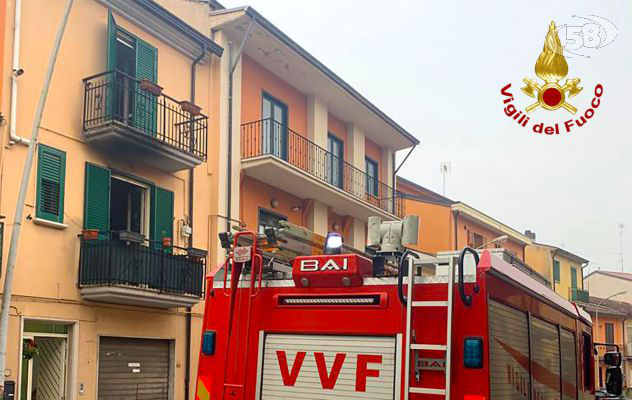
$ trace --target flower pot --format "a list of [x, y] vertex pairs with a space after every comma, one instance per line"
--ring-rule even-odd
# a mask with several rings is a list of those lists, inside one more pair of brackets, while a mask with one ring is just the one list
[[146, 91], [155, 96], [158, 96], [162, 94], [162, 92], [163, 88], [155, 83], [147, 79], [142, 79], [140, 82], [140, 89]]
[[201, 107], [198, 106], [189, 101], [180, 101], [180, 106], [182, 110], [188, 112], [193, 115], [199, 115], [201, 112]]
[[97, 229], [88, 229], [82, 231], [82, 238], [85, 240], [97, 240], [99, 236], [99, 230]]

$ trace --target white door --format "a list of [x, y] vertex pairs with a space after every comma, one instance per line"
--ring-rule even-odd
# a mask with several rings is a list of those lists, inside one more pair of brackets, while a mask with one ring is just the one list
[[38, 353], [29, 360], [23, 360], [27, 365], [28, 374], [27, 387], [21, 390], [26, 390], [26, 400], [65, 400], [65, 394], [66, 371], [67, 351], [67, 337], [32, 336], [32, 337], [25, 337], [26, 340], [33, 339], [37, 346]]

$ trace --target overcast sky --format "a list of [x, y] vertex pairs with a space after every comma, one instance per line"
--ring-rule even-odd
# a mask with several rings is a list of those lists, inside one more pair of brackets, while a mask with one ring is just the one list
[[[620, 270], [620, 239], [618, 223], [627, 224], [623, 234], [625, 271], [632, 272], [632, 140], [630, 125], [632, 117], [632, 33], [632, 1], [534, 1], [519, 3], [511, 1], [421, 1], [324, 0], [314, 1], [278, 0], [248, 0], [253, 7], [419, 139], [421, 143], [400, 171], [401, 175], [440, 193], [442, 189], [441, 162], [451, 161], [452, 172], [447, 178], [446, 196], [464, 202], [520, 231], [535, 230], [539, 242], [559, 246], [591, 260], [591, 268]], [[524, 77], [535, 79], [534, 65], [541, 51], [550, 20], [558, 25], [581, 26], [589, 21], [576, 16], [598, 15], [612, 22], [618, 31], [615, 41], [602, 48], [581, 48], [576, 52], [590, 57], [568, 58], [569, 72], [566, 78], [580, 78], [583, 91], [568, 101], [579, 110], [576, 118], [590, 106], [595, 86], [602, 83], [604, 91], [599, 108], [584, 126], [552, 136], [534, 134], [531, 129], [534, 122], [563, 123], [574, 116], [562, 109], [556, 111], [536, 110], [530, 114], [529, 129], [523, 128], [504, 114], [500, 89], [510, 82], [516, 106], [522, 110], [534, 101], [519, 91]], [[226, 7], [245, 5], [242, 0], [222, 0]]]

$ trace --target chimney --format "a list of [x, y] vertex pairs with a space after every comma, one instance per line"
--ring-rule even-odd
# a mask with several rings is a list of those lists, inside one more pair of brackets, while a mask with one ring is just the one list
[[525, 230], [524, 234], [532, 240], [535, 241], [536, 239], [536, 234], [530, 230]]

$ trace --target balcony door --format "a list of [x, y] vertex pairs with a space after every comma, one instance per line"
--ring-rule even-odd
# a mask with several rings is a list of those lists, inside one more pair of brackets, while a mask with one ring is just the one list
[[287, 123], [288, 119], [287, 110], [287, 106], [271, 96], [264, 93], [262, 103], [263, 107], [262, 114], [263, 154], [271, 154], [284, 160], [287, 160]]
[[329, 183], [337, 187], [342, 188], [343, 176], [344, 149], [344, 145], [342, 141], [330, 133], [328, 136], [328, 150], [326, 166], [326, 176]]
[[157, 109], [158, 101], [157, 97], [140, 88], [140, 80], [147, 80], [157, 83], [157, 49], [132, 34], [117, 26], [112, 14], [110, 12], [108, 28], [108, 42], [107, 67], [111, 75], [108, 79], [108, 91], [107, 116], [129, 125], [147, 134], [155, 135], [157, 130]]

